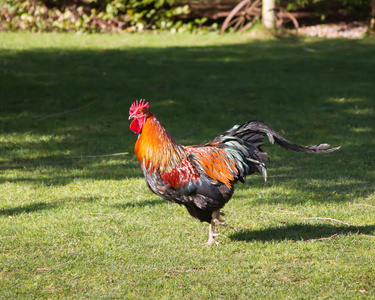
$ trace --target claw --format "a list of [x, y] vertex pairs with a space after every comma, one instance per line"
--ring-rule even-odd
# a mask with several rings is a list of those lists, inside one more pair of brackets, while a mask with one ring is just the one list
[[217, 245], [220, 243], [213, 238], [210, 238], [207, 243], [208, 246], [215, 245], [213, 244]]
[[219, 225], [223, 225], [223, 226], [227, 225], [225, 221], [226, 220], [221, 219], [220, 215], [222, 216], [226, 215], [223, 213], [219, 211], [221, 210], [217, 210], [212, 213], [212, 217], [214, 222]]
[[227, 224], [224, 220], [220, 219], [213, 219], [214, 222], [219, 225], [226, 226]]

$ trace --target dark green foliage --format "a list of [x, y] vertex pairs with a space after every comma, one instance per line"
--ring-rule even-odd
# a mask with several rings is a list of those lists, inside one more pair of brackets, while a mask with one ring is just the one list
[[[346, 7], [354, 8], [367, 7], [367, 9], [370, 5], [370, 1], [368, 0], [317, 0], [291, 0], [293, 1], [288, 1], [288, 6], [289, 10], [291, 8], [304, 7], [308, 5], [319, 3], [322, 3], [326, 5], [329, 4], [335, 3], [339, 3]], [[279, 0], [278, 2], [282, 2], [283, 1]]]
[[[356, 18], [363, 19], [370, 17], [370, 0], [307, 0], [292, 0], [294, 1], [289, 1], [286, 5], [287, 10], [291, 10], [304, 9], [308, 8], [314, 12], [312, 16], [320, 16], [323, 21], [330, 10], [336, 12], [341, 11], [345, 11], [345, 14], [349, 14], [355, 16]], [[279, 2], [283, 3], [283, 1], [279, 0]]]
[[[190, 15], [189, 1], [177, 0], [18, 0], [0, 0], [0, 30], [6, 30], [10, 31], [25, 30], [36, 32], [49, 31], [104, 32], [116, 32], [120, 31], [137, 32], [147, 30], [166, 30], [174, 32], [193, 31], [202, 28], [202, 24], [209, 20], [205, 17], [194, 19], [185, 16]], [[370, 15], [370, 0], [337, 0], [333, 1], [323, 0], [300, 0], [286, 1], [278, 0], [287, 10], [306, 9], [313, 11], [312, 16], [319, 17], [323, 20], [327, 17], [327, 11], [334, 11], [342, 10], [358, 19], [367, 19]], [[210, 26], [211, 31], [218, 27], [216, 23]], [[217, 3], [212, 0], [213, 6]], [[209, 5], [210, 1], [204, 2]]]
[[19, 1], [9, 0], [0, 2], [1, 8], [0, 30], [29, 30], [34, 32], [47, 31], [67, 31], [90, 32], [113, 32], [125, 30], [129, 32], [141, 31], [145, 29], [162, 30], [175, 30], [192, 29], [192, 24], [184, 24], [175, 20], [176, 16], [189, 13], [189, 9], [188, 5], [177, 5], [182, 1], [178, 0], [144, 0], [140, 1], [132, 0], [128, 0], [100, 1], [96, 0], [76, 1], [78, 0], [62, 1], [53, 0], [47, 1], [37, 1], [27, 0]]

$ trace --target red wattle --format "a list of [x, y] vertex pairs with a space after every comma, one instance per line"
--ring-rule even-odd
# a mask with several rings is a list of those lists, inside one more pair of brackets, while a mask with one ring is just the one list
[[146, 118], [137, 118], [133, 120], [130, 125], [130, 129], [134, 132], [138, 134], [140, 134], [143, 126], [145, 124]]

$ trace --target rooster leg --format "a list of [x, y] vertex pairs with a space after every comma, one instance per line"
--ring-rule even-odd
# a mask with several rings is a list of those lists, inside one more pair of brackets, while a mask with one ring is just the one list
[[220, 212], [220, 208], [219, 210], [213, 211], [212, 216], [213, 221], [217, 224], [220, 225], [227, 225], [225, 221], [226, 220], [221, 219], [220, 215], [221, 216], [222, 216], [225, 214]]
[[215, 240], [215, 236], [219, 235], [215, 233], [215, 223], [213, 219], [209, 225], [209, 238], [207, 244], [208, 245], [214, 245], [212, 244], [218, 245], [219, 243], [219, 242]]

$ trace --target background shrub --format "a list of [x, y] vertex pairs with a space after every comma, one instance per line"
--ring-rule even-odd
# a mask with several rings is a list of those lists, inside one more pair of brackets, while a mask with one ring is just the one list
[[[35, 32], [48, 31], [104, 32], [116, 32], [121, 31], [136, 32], [146, 30], [166, 30], [174, 32], [193, 31], [202, 28], [202, 24], [209, 20], [210, 29], [217, 29], [218, 25], [213, 22], [221, 22], [224, 18], [216, 20], [203, 12], [196, 7], [208, 6], [218, 8], [217, 3], [232, 1], [228, 0], [118, 0], [0, 0], [0, 30], [27, 30]], [[358, 19], [369, 19], [371, 8], [370, 0], [344, 0], [340, 1], [316, 0], [298, 0], [286, 1], [280, 0], [278, 4], [289, 10], [309, 10], [312, 17], [319, 17], [323, 22], [327, 16], [342, 14], [345, 10], [344, 15], [351, 15]], [[224, 8], [230, 11], [231, 3]], [[233, 0], [233, 7], [239, 1]]]
[[93, 32], [112, 32], [126, 30], [130, 32], [139, 31], [146, 29], [171, 30], [180, 30], [184, 29], [182, 22], [177, 22], [176, 17], [180, 15], [189, 13], [188, 5], [178, 5], [181, 0], [119, 0], [109, 1], [87, 0], [83, 1], [77, 0], [56, 0], [40, 1], [24, 0], [20, 1], [9, 0], [0, 2], [1, 8], [1, 17], [0, 30], [28, 30], [36, 32], [43, 31], [64, 31]]

